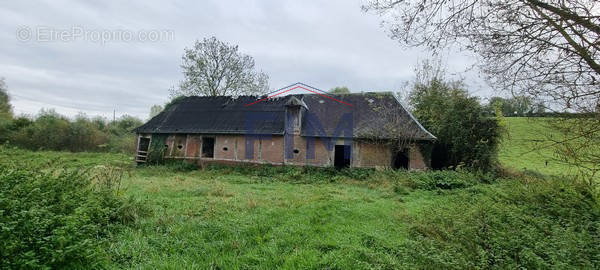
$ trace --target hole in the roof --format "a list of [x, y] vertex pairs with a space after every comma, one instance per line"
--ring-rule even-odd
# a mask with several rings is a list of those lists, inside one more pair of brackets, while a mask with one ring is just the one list
[[168, 145], [166, 144], [165, 143], [164, 148], [168, 148]]
[[183, 147], [184, 146], [180, 144], [176, 147], [179, 149], [182, 149]]
[[299, 152], [299, 150], [298, 149], [294, 149], [293, 152], [294, 154], [298, 154]]
[[228, 151], [228, 148], [227, 147], [223, 147], [223, 151]]

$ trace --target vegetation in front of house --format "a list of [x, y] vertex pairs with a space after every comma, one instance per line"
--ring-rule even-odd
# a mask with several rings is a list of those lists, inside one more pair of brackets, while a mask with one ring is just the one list
[[164, 161], [165, 152], [166, 148], [165, 145], [168, 134], [153, 134], [151, 138], [150, 144], [148, 150], [147, 160], [147, 164], [151, 165], [155, 165], [162, 164]]
[[410, 239], [402, 244], [403, 255], [415, 262], [408, 265], [412, 268], [456, 268], [465, 269], [495, 268], [506, 269], [525, 268], [530, 269], [553, 268], [565, 268], [596, 269], [600, 263], [600, 238], [598, 232], [600, 225], [600, 209], [597, 194], [592, 193], [587, 185], [575, 184], [571, 181], [558, 179], [542, 179], [525, 175], [519, 175], [520, 180], [506, 180], [493, 185], [480, 185], [452, 195], [441, 204], [425, 209], [416, 216], [409, 226]]
[[[6, 269], [96, 268], [109, 262], [109, 255], [106, 249], [108, 240], [112, 234], [118, 231], [114, 226], [132, 224], [140, 216], [146, 215], [150, 210], [134, 197], [126, 198], [120, 189], [121, 170], [107, 166], [83, 169], [70, 168], [65, 169], [62, 163], [40, 162], [46, 159], [31, 152], [1, 148], [2, 163], [0, 163], [0, 243], [0, 265]], [[27, 159], [20, 159], [25, 152]]]
[[[558, 267], [597, 268], [600, 264], [599, 213], [598, 194], [589, 188], [561, 179], [525, 174], [487, 174], [459, 171], [414, 172], [361, 169], [341, 170], [294, 167], [260, 166], [207, 166], [203, 171], [184, 163], [171, 163], [161, 166], [144, 166], [123, 174], [119, 198], [129, 198], [146, 206], [142, 208], [137, 204], [125, 213], [138, 213], [123, 216], [113, 207], [102, 208], [103, 203], [92, 189], [79, 189], [86, 184], [63, 184], [49, 189], [66, 198], [79, 198], [78, 209], [94, 206], [92, 210], [71, 211], [72, 215], [94, 216], [94, 209], [105, 209], [101, 219], [82, 219], [100, 223], [76, 224], [94, 229], [94, 224], [105, 224], [89, 244], [87, 261], [74, 257], [71, 266], [83, 261], [108, 268], [203, 268], [426, 268], [539, 268]], [[34, 173], [3, 174], [3, 182], [20, 183], [31, 175], [40, 175], [59, 164], [68, 171], [105, 161], [126, 169], [133, 163], [133, 158], [107, 153], [80, 153], [38, 152], [2, 147], [0, 151], [2, 169], [9, 158], [16, 164], [29, 163]], [[20, 207], [4, 207], [3, 218], [9, 213], [25, 213], [42, 205], [43, 197], [30, 196], [31, 201]], [[83, 243], [77, 240], [90, 239], [88, 234], [73, 234], [70, 243]], [[52, 249], [42, 258], [61, 257], [57, 249]], [[50, 174], [68, 183], [79, 183], [60, 175]], [[31, 187], [35, 195], [39, 186], [23, 184], [19, 188]], [[25, 222], [19, 215], [10, 215], [12, 221]], [[12, 174], [28, 176], [10, 180]], [[48, 164], [47, 155], [57, 162]], [[53, 265], [40, 259], [39, 264]], [[11, 235], [1, 234], [3, 240]], [[16, 253], [14, 257], [27, 255]], [[111, 221], [110, 215], [118, 217]]]

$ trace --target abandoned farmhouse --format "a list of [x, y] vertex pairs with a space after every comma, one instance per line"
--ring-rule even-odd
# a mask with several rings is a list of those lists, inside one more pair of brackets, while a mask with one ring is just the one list
[[281, 165], [294, 165], [352, 167], [387, 167], [413, 169], [424, 169], [428, 167], [430, 155], [425, 148], [434, 138], [401, 104], [391, 93], [363, 93], [338, 95], [304, 94], [268, 98], [252, 96], [229, 97], [225, 96], [209, 97], [192, 96], [180, 99], [143, 125], [135, 130], [138, 136], [136, 158], [137, 163], [147, 162], [152, 151], [159, 151], [161, 157], [167, 159], [182, 159], [200, 164], [204, 162], [237, 163], [263, 163]]

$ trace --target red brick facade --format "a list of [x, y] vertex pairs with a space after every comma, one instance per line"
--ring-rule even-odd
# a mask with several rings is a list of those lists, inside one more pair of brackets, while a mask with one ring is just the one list
[[[247, 163], [284, 165], [316, 166], [325, 167], [334, 165], [335, 150], [327, 148], [319, 138], [314, 138], [314, 157], [307, 159], [307, 138], [294, 134], [293, 145], [290, 158], [285, 157], [285, 148], [286, 142], [283, 136], [274, 135], [269, 138], [249, 140], [243, 135], [221, 135], [173, 134], [168, 136], [165, 142], [165, 159], [183, 159], [196, 162]], [[353, 140], [351, 147], [351, 167], [371, 168], [378, 167], [391, 167], [393, 163], [393, 152], [389, 146], [362, 140]], [[408, 168], [412, 170], [419, 170], [426, 169], [428, 164], [420, 150], [417, 143], [408, 146]], [[202, 157], [202, 138], [214, 138], [213, 157]], [[248, 151], [254, 155], [247, 156], [246, 149], [253, 145], [254, 151]], [[140, 134], [140, 138], [151, 138], [151, 134]], [[341, 139], [334, 143], [341, 146], [345, 142]]]

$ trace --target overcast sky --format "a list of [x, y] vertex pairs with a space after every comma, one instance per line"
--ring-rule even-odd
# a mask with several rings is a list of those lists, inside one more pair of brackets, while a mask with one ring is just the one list
[[[16, 114], [36, 115], [41, 108], [54, 108], [60, 113], [71, 116], [81, 112], [91, 116], [99, 115], [112, 118], [113, 109], [118, 116], [126, 114], [147, 118], [150, 106], [168, 102], [170, 86], [176, 86], [182, 78], [180, 66], [184, 48], [192, 45], [196, 39], [213, 36], [230, 43], [237, 44], [243, 52], [254, 57], [258, 67], [270, 76], [270, 87], [276, 89], [298, 81], [323, 89], [329, 89], [336, 86], [348, 86], [353, 92], [368, 91], [397, 90], [414, 76], [413, 70], [418, 61], [428, 58], [429, 53], [421, 49], [407, 49], [390, 39], [375, 15], [361, 12], [361, 0], [311, 1], [229, 1], [217, 0], [164, 2], [158, 1], [77, 1], [16, 1], [4, 2], [0, 11], [0, 76], [5, 78]], [[471, 93], [483, 96], [490, 96], [488, 88], [475, 71], [463, 72], [475, 62], [467, 53], [443, 53], [445, 63], [449, 72], [467, 78]]]

